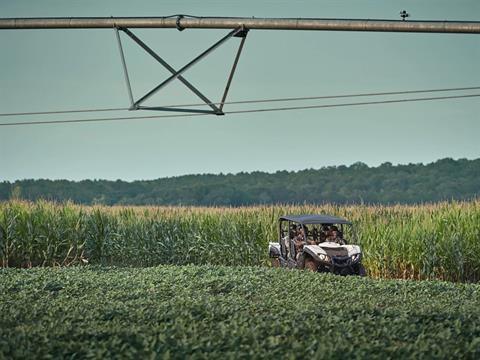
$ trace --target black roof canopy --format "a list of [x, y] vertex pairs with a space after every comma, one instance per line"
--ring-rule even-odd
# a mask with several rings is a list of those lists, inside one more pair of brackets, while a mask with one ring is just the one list
[[282, 217], [278, 220], [284, 220], [296, 222], [302, 224], [352, 224], [350, 221], [337, 217], [329, 215], [287, 215]]

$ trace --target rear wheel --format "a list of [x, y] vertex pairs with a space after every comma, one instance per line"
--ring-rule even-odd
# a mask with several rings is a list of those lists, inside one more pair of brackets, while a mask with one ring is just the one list
[[271, 258], [271, 266], [274, 267], [280, 267], [280, 262], [278, 258]]

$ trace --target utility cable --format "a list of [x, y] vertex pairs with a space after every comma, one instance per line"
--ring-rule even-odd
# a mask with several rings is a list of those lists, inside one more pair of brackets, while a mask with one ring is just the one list
[[[397, 91], [391, 92], [358, 93], [356, 94], [334, 95], [315, 96], [305, 97], [274, 98], [272, 99], [247, 100], [241, 101], [232, 101], [226, 102], [223, 104], [243, 104], [260, 103], [277, 102], [300, 101], [312, 100], [331, 99], [342, 98], [365, 97], [381, 96], [398, 95], [402, 95], [419, 93], [440, 92], [462, 91], [469, 90], [479, 90], [480, 87], [464, 87], [462, 88], [446, 88], [440, 89], [418, 90]], [[196, 104], [172, 105], [164, 106], [167, 107], [185, 107], [205, 105], [205, 103], [198, 103]], [[219, 105], [222, 103], [215, 103], [215, 105]]]
[[88, 109], [68, 110], [48, 111], [30, 112], [8, 113], [0, 113], [0, 116], [15, 116], [32, 115], [36, 115], [59, 114], [76, 113], [93, 112], [97, 112], [118, 111], [129, 110], [129, 108], [99, 108], [95, 109]]
[[195, 113], [193, 114], [187, 114], [165, 115], [139, 116], [137, 117], [129, 116], [131, 117], [115, 117], [103, 118], [81, 119], [62, 120], [40, 121], [19, 122], [13, 123], [0, 123], [0, 126], [19, 125], [27, 125], [46, 124], [69, 123], [95, 122], [114, 121], [128, 120], [137, 119], [151, 119], [164, 118], [187, 117], [203, 115], [212, 115], [207, 113]]
[[[330, 99], [343, 98], [366, 97], [381, 96], [398, 95], [402, 95], [419, 93], [442, 92], [462, 91], [471, 90], [479, 90], [480, 86], [475, 87], [448, 88], [421, 90], [409, 90], [405, 91], [383, 92], [361, 93], [353, 94], [300, 97], [278, 98], [253, 100], [235, 101], [228, 101], [223, 104], [245, 104], [262, 103], [277, 102], [300, 101], [313, 100]], [[117, 111], [131, 110], [128, 108], [99, 108], [97, 109], [83, 109], [56, 111], [25, 112], [11, 113], [0, 113], [1, 117], [8, 116], [39, 115], [58, 114], [71, 113], [94, 112]], [[182, 104], [161, 106], [163, 108], [190, 107], [206, 105], [221, 105], [221, 103], [196, 103], [192, 104]], [[147, 107], [141, 107], [142, 110], [149, 110], [149, 108]]]
[[[373, 105], [399, 103], [412, 102], [428, 101], [452, 99], [480, 97], [480, 94], [469, 94], [467, 95], [447, 96], [439, 97], [419, 98], [415, 98], [391, 100], [372, 101], [366, 102], [349, 103], [329, 104], [305, 106], [271, 108], [244, 110], [232, 111], [225, 113], [228, 114], [253, 113], [260, 112], [287, 111], [320, 108], [347, 107], [352, 106]], [[9, 123], [0, 123], [0, 126], [10, 126], [33, 125], [46, 124], [69, 123], [92, 122], [129, 120], [140, 119], [176, 118], [209, 115], [208, 113], [204, 113], [200, 114], [196, 113], [194, 114], [159, 115], [153, 116], [127, 117], [93, 118], [94, 119], [79, 119], [63, 120], [41, 121], [21, 122]]]
[[389, 104], [394, 103], [413, 102], [424, 101], [443, 100], [450, 99], [467, 98], [480, 97], [480, 94], [472, 94], [468, 95], [448, 96], [441, 97], [419, 98], [388, 100], [374, 101], [351, 103], [330, 104], [318, 105], [305, 106], [291, 107], [286, 107], [272, 108], [260, 109], [244, 110], [234, 111], [230, 111], [226, 114], [246, 113], [261, 112], [284, 111], [294, 110], [311, 109], [320, 108], [343, 107], [353, 106], [370, 105]]

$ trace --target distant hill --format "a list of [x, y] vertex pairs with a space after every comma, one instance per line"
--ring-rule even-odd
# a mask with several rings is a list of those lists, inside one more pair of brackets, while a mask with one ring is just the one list
[[325, 167], [317, 170], [309, 169], [295, 172], [281, 171], [274, 173], [257, 172], [247, 173], [210, 175], [192, 175], [133, 182], [98, 180], [71, 181], [63, 180], [24, 180], [0, 183], [0, 200], [6, 200], [13, 197], [31, 200], [43, 199], [59, 201], [71, 200], [76, 203], [84, 204], [161, 205], [223, 205], [234, 206], [258, 204], [293, 203], [322, 203], [326, 202], [342, 204], [359, 203], [380, 204], [434, 202], [446, 200], [465, 200], [480, 197], [480, 159], [471, 160], [463, 159], [455, 160], [447, 158], [426, 165], [420, 164], [396, 165], [385, 163], [377, 167], [370, 167], [363, 163], [358, 162], [350, 166], [337, 166]]

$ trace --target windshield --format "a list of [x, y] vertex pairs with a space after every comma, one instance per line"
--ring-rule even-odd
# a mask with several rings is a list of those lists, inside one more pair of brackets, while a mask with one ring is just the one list
[[304, 225], [305, 229], [307, 243], [314, 244], [312, 243], [318, 244], [324, 242], [337, 242], [343, 244], [351, 244], [355, 243], [355, 235], [353, 230], [353, 226], [348, 224], [307, 224], [309, 225]]
[[337, 224], [333, 223], [323, 224], [309, 224], [301, 225], [303, 224], [287, 221], [280, 221], [280, 242], [285, 242], [286, 239], [300, 241], [311, 245], [315, 244], [319, 244], [323, 242], [336, 242], [340, 244], [356, 244], [356, 237], [353, 224]]

